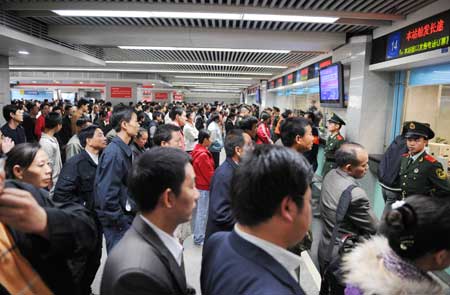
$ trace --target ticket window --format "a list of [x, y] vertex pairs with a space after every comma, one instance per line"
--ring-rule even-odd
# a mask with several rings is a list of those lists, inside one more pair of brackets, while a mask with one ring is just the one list
[[428, 85], [424, 86], [410, 86], [406, 88], [403, 121], [416, 121], [429, 123], [435, 134], [435, 138], [430, 140], [428, 148], [429, 153], [436, 157], [445, 167], [449, 168], [450, 152], [450, 85]]

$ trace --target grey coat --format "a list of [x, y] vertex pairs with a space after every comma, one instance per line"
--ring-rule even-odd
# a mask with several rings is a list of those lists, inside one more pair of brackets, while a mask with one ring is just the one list
[[335, 225], [336, 215], [336, 211], [339, 200], [344, 190], [351, 184], [358, 186], [352, 190], [352, 200], [340, 229], [340, 234], [354, 234], [362, 236], [375, 234], [377, 230], [378, 221], [370, 207], [370, 203], [365, 191], [361, 188], [354, 178], [350, 176], [342, 170], [338, 168], [330, 171], [324, 179], [322, 186], [320, 202], [320, 210], [322, 218], [322, 233], [319, 246], [318, 256], [321, 269], [323, 270], [323, 261], [326, 255], [331, 236]]

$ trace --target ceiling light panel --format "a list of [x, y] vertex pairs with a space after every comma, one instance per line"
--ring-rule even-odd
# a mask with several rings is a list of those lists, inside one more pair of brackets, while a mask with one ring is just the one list
[[111, 68], [77, 68], [55, 67], [16, 67], [12, 66], [8, 68], [11, 70], [40, 71], [84, 71], [92, 72], [90, 71], [101, 72], [129, 72], [152, 73], [175, 73], [198, 74], [210, 74], [233, 75], [237, 75], [260, 76], [272, 76], [273, 73], [247, 72], [218, 71], [202, 71], [180, 70], [154, 69], [133, 69]]
[[227, 77], [209, 76], [175, 76], [175, 78], [186, 79], [212, 79], [231, 80], [253, 80], [252, 78], [246, 77]]
[[127, 64], [160, 65], [174, 65], [181, 66], [185, 65], [204, 66], [209, 66], [232, 67], [236, 67], [259, 68], [265, 68], [280, 69], [284, 69], [288, 68], [287, 66], [267, 65], [255, 65], [237, 64], [215, 63], [210, 63], [178, 62], [165, 62], [145, 61], [104, 61], [108, 64]]
[[335, 17], [303, 16], [295, 15], [254, 14], [248, 13], [221, 13], [199, 12], [184, 12], [162, 11], [130, 11], [108, 10], [53, 10], [53, 12], [61, 16], [80, 17], [94, 17], [131, 18], [148, 18], [193, 19], [228, 20], [259, 21], [287, 22], [306, 23], [333, 23], [339, 18]]
[[125, 46], [117, 46], [121, 49], [132, 50], [150, 50], [173, 51], [204, 51], [227, 52], [245, 52], [268, 53], [272, 53], [287, 54], [291, 52], [290, 50], [281, 50], [259, 49], [243, 49], [221, 48], [216, 48], [182, 47], [169, 47], [149, 46]]

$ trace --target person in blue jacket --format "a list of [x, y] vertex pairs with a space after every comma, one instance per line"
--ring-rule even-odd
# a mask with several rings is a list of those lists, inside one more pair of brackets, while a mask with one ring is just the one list
[[258, 145], [250, 156], [245, 157], [233, 175], [231, 190], [231, 199], [232, 209], [237, 222], [232, 232], [218, 232], [211, 236], [206, 242], [204, 247], [200, 281], [202, 294], [270, 294], [305, 294], [299, 283], [300, 257], [288, 251], [287, 248], [294, 245], [303, 239], [311, 223], [311, 191], [308, 177], [309, 165], [306, 159], [291, 149], [275, 145]]
[[252, 145], [252, 140], [250, 136], [242, 130], [238, 129], [234, 129], [228, 132], [225, 139], [225, 144], [226, 159], [216, 170], [211, 181], [210, 188], [210, 198], [207, 223], [205, 235], [205, 240], [209, 238], [213, 233], [220, 231], [231, 231], [235, 223], [235, 220], [231, 212], [230, 191], [231, 180], [234, 172], [246, 151], [251, 150]]
[[95, 178], [94, 192], [96, 212], [100, 222], [101, 222], [106, 243], [108, 253], [115, 244], [119, 241], [130, 226], [134, 217], [135, 205], [131, 198], [127, 185], [128, 172], [132, 164], [132, 152], [129, 144], [133, 137], [137, 135], [139, 128], [136, 114], [132, 108], [124, 106], [118, 106], [113, 111], [111, 122], [117, 133], [117, 135], [106, 148], [100, 157]]

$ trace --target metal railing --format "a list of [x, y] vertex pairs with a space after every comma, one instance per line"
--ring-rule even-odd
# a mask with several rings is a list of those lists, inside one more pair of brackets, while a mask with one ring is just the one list
[[104, 59], [104, 53], [102, 48], [93, 47], [89, 46], [73, 44], [65, 42], [52, 38], [48, 34], [48, 28], [47, 24], [41, 22], [30, 18], [22, 18], [10, 12], [4, 11], [0, 11], [0, 25], [2, 25], [26, 34], [67, 48], [76, 51], [81, 52], [100, 59]]

